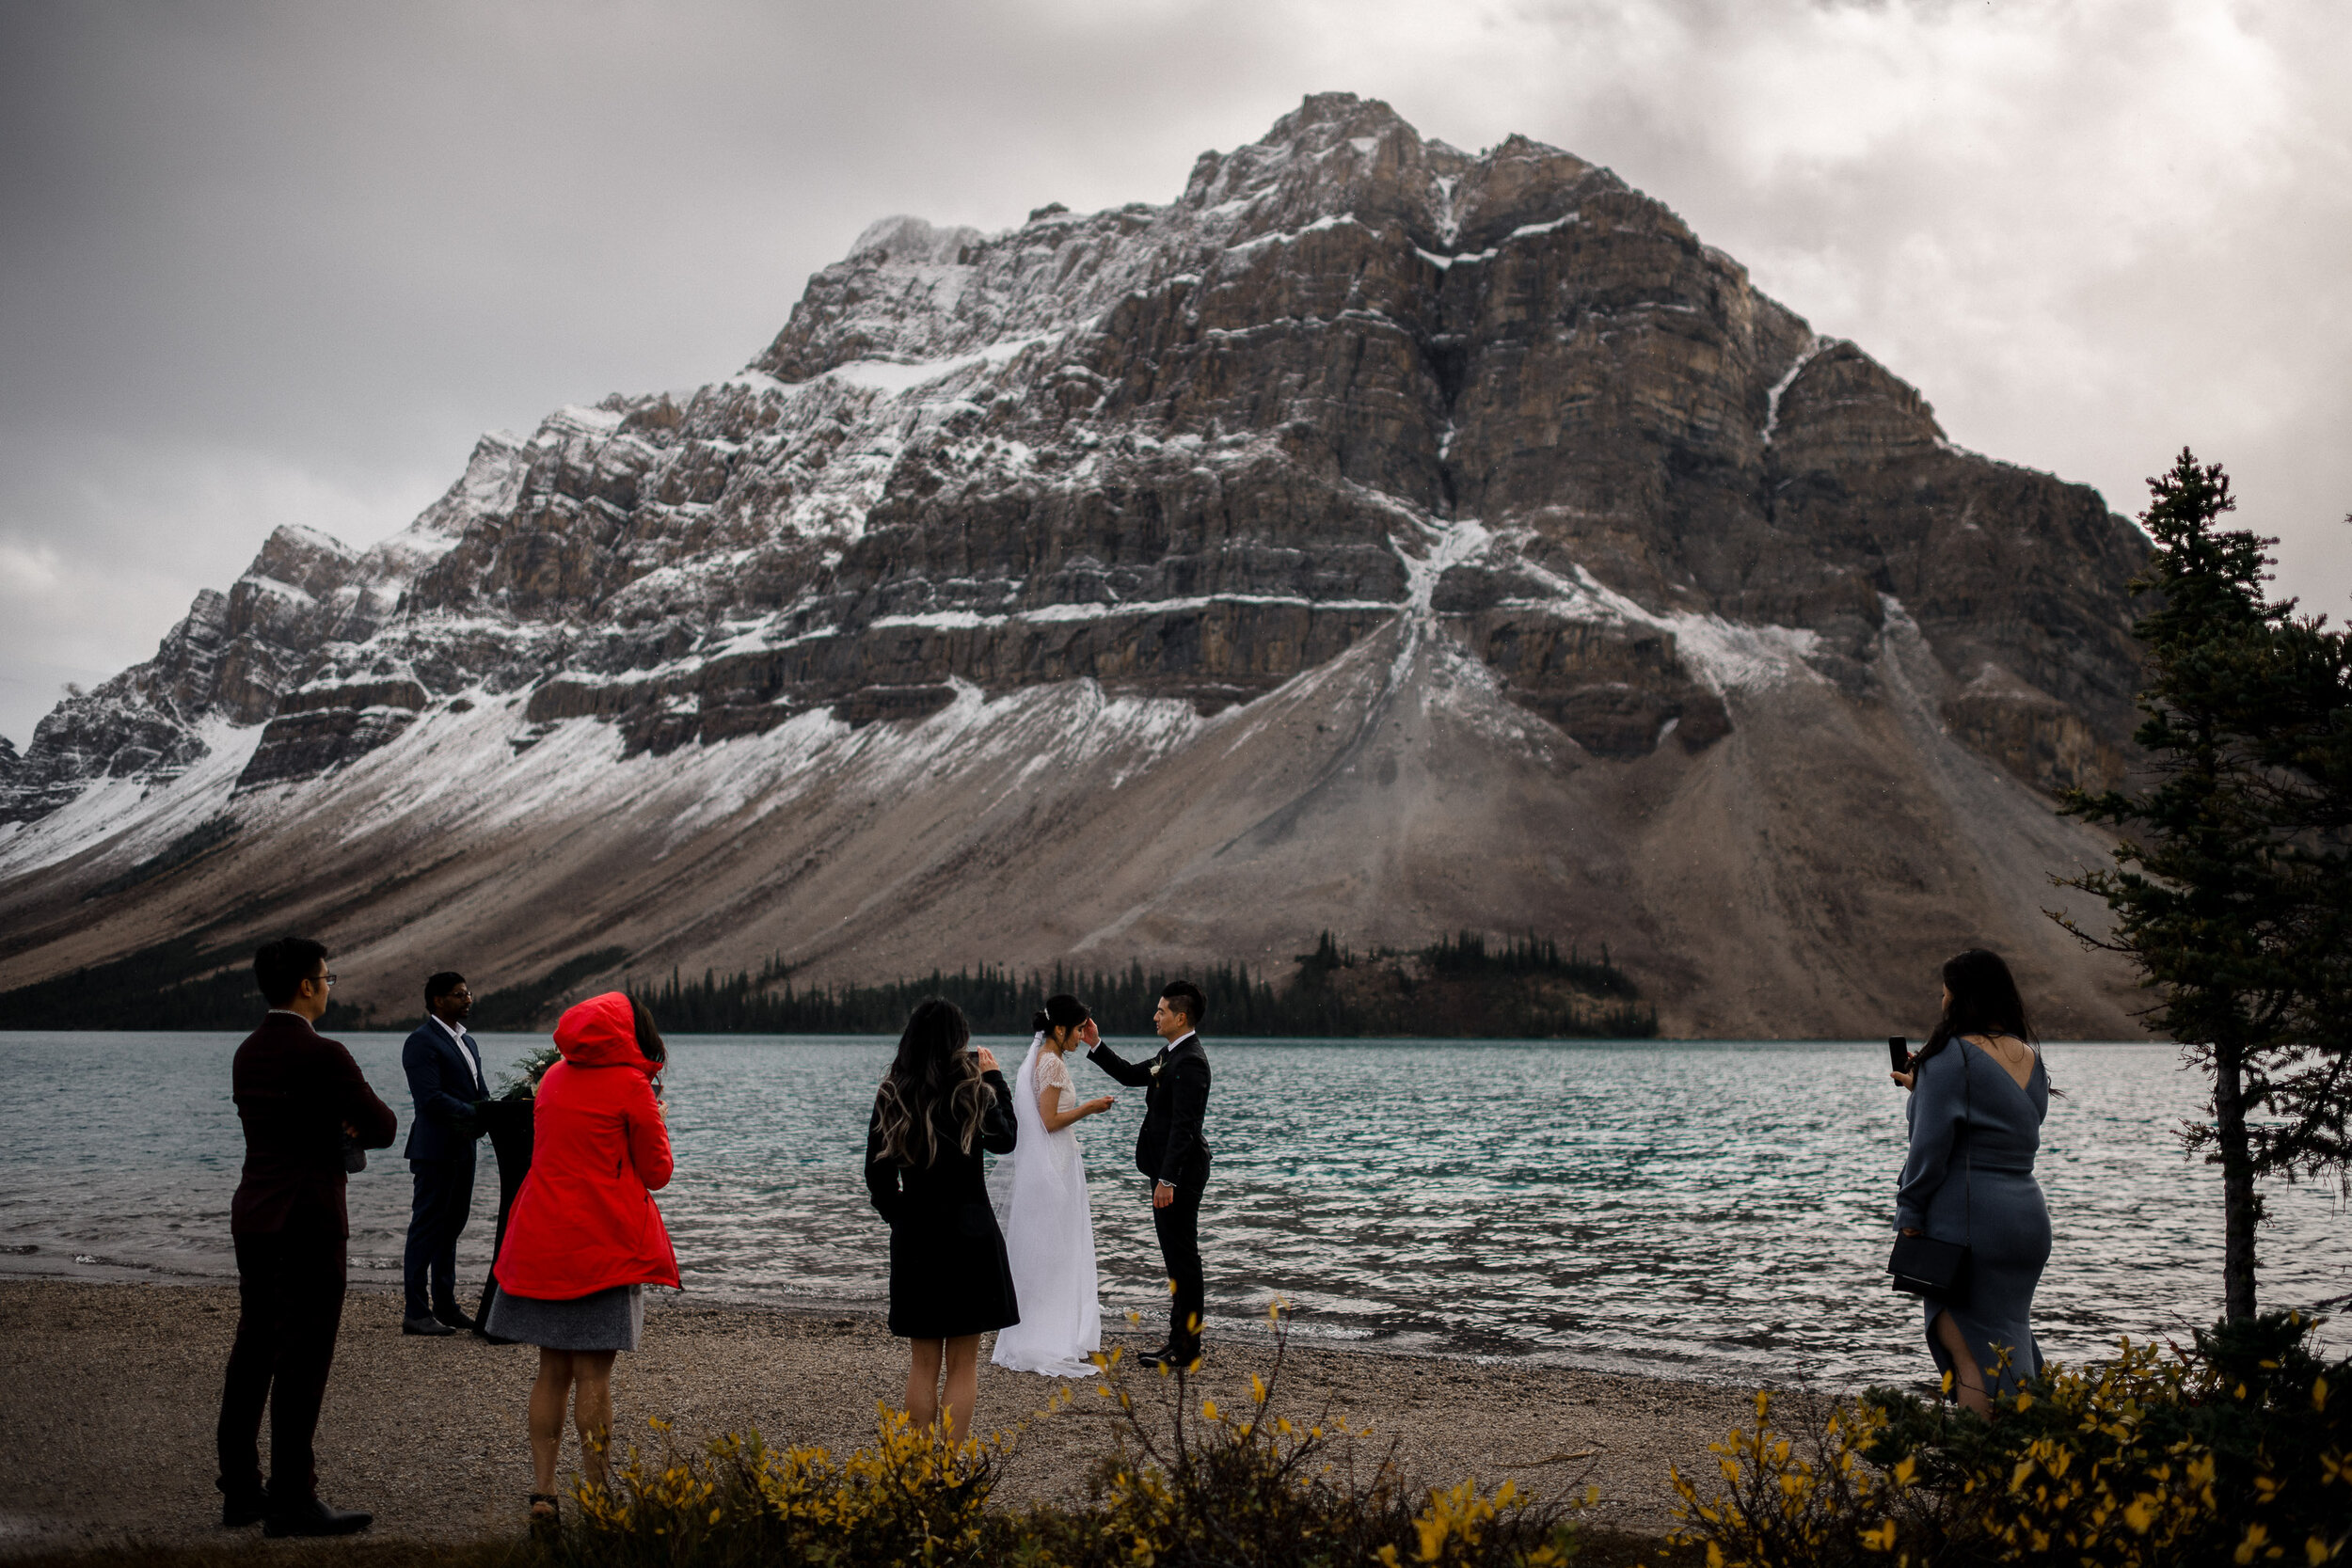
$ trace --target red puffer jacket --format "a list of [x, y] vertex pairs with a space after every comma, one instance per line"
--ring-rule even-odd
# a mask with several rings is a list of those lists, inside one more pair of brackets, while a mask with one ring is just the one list
[[553, 1035], [563, 1059], [548, 1069], [536, 1091], [532, 1163], [514, 1204], [495, 1271], [501, 1289], [526, 1297], [567, 1301], [620, 1285], [680, 1283], [672, 1243], [650, 1194], [667, 1184], [674, 1170], [670, 1144], [650, 1084], [656, 1069], [638, 1049], [630, 1004], [623, 993], [606, 993], [580, 1003], [564, 1013]]

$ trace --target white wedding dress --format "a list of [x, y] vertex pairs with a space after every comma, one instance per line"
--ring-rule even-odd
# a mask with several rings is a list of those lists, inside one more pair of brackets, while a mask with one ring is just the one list
[[1095, 1370], [1087, 1358], [1101, 1348], [1101, 1322], [1095, 1253], [1083, 1157], [1073, 1121], [1057, 1132], [1047, 1131], [1038, 1106], [1041, 1089], [1057, 1088], [1061, 1111], [1075, 1108], [1075, 1095], [1065, 1061], [1043, 1045], [1039, 1036], [1018, 1072], [1012, 1098], [1020, 1130], [998, 1216], [1014, 1283], [1020, 1322], [997, 1332], [992, 1361], [1007, 1369], [1059, 1377], [1086, 1377]]

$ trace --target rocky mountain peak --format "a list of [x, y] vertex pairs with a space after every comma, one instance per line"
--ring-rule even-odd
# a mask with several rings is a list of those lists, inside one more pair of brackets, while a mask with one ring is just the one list
[[[961, 264], [968, 251], [985, 239], [981, 231], [969, 226], [939, 228], [917, 216], [899, 214], [879, 220], [861, 233], [849, 251], [850, 261], [869, 260], [875, 267], [895, 265], [902, 270]], [[1068, 209], [1057, 203], [1031, 212], [1029, 223], [1041, 224], [1067, 214]]]
[[1130, 290], [1219, 269], [1238, 246], [1342, 223], [1394, 233], [1437, 260], [1488, 249], [1518, 230], [1561, 221], [1586, 197], [1625, 190], [1615, 177], [1567, 153], [1517, 135], [1475, 157], [1422, 136], [1384, 103], [1335, 92], [1312, 96], [1258, 141], [1227, 153], [1203, 152], [1178, 200], [1165, 208], [1136, 203], [1082, 215], [1055, 203], [1036, 209], [1021, 228], [990, 236], [971, 228], [939, 228], [910, 214], [882, 219], [862, 233], [844, 261], [818, 273], [787, 326], [752, 369], [793, 385], [861, 361], [914, 362], [969, 353], [1023, 334], [1060, 328], [1101, 312]]
[[1180, 205], [1196, 211], [1244, 208], [1243, 237], [1301, 228], [1320, 220], [1350, 217], [1370, 227], [1399, 226], [1420, 246], [1447, 253], [1486, 249], [1516, 228], [1555, 221], [1572, 210], [1589, 175], [1614, 185], [1615, 178], [1567, 153], [1516, 135], [1484, 154], [1468, 155], [1439, 141], [1426, 141], [1385, 103], [1336, 92], [1311, 97], [1259, 142], [1230, 154], [1203, 153]]
[[[636, 821], [648, 861], [703, 867], [641, 886], [644, 909], [602, 916], [598, 890], [556, 923], [685, 963], [763, 941], [799, 964], [940, 961], [904, 930], [924, 910], [1004, 909], [995, 927], [1121, 959], [1139, 945], [1212, 956], [1240, 931], [1279, 952], [1326, 926], [1409, 946], [1507, 907], [1562, 935], [1603, 909], [1651, 975], [1706, 989], [1717, 943], [1658, 902], [1682, 845], [1712, 845], [1716, 878], [1758, 875], [1744, 831], [1770, 800], [1808, 847], [1756, 908], [1818, 910], [1872, 880], [1836, 836], [1875, 813], [1909, 855], [1959, 831], [2031, 838], [2047, 789], [2117, 775], [2137, 676], [2123, 590], [2143, 545], [2090, 491], [1953, 449], [1921, 396], [1854, 345], [1822, 339], [1658, 201], [1572, 154], [1518, 136], [1473, 155], [1424, 137], [1380, 102], [1325, 93], [1245, 147], [1203, 155], [1174, 199], [1078, 214], [1049, 202], [1000, 233], [885, 217], [812, 279], [777, 337], [746, 369], [700, 388], [561, 408], [527, 436], [485, 436], [453, 486], [403, 534], [362, 552], [298, 529], [274, 534], [237, 584], [200, 596], [151, 661], [52, 714], [1, 775], [0, 912], [36, 869], [69, 863], [109, 888], [187, 816], [342, 826], [420, 853], [405, 824], [431, 800], [437, 836], [532, 888], [639, 886], [611, 862], [603, 819]], [[1121, 861], [1140, 844], [1182, 876], [1087, 896], [1081, 926], [1012, 913], [1059, 897], [1031, 877], [1082, 840]], [[1827, 840], [1801, 814], [1835, 797], [1846, 814]], [[139, 918], [102, 898], [66, 922]], [[761, 847], [740, 864], [706, 859], [735, 840]]]

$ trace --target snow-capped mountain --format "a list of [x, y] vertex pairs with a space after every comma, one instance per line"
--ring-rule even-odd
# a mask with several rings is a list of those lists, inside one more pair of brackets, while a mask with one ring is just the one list
[[1935, 958], [1970, 942], [2010, 950], [2071, 1031], [2122, 1030], [2123, 987], [2043, 921], [2047, 872], [2100, 854], [2095, 838], [2051, 816], [2049, 790], [2119, 776], [2138, 674], [2123, 587], [2145, 545], [2091, 490], [1952, 448], [1921, 397], [1850, 343], [1820, 338], [1657, 201], [1573, 155], [1516, 137], [1475, 156], [1423, 138], [1381, 103], [1315, 96], [1250, 147], [1202, 156], [1177, 200], [1077, 215], [1052, 205], [997, 235], [890, 217], [815, 278], [776, 340], [744, 370], [702, 388], [561, 409], [528, 437], [485, 436], [451, 491], [403, 533], [367, 552], [282, 529], [226, 595], [206, 591], [149, 661], [50, 714], [21, 756], [0, 755], [0, 987], [181, 940], [191, 963], [231, 961], [259, 933], [313, 928], [334, 944], [349, 998], [399, 1011], [432, 967], [513, 983], [588, 948], [622, 947], [635, 971], [787, 960], [807, 975], [876, 980], [971, 961], [1284, 960], [1327, 927], [1359, 945], [1413, 945], [1461, 927], [1610, 942], [1674, 1031], [1871, 1035], [1922, 1017]]

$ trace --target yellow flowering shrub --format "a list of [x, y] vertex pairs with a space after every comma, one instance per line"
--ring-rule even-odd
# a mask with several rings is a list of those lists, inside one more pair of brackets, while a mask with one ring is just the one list
[[1979, 1504], [1972, 1524], [1993, 1561], [2061, 1559], [2125, 1566], [2176, 1562], [2202, 1536], [2218, 1509], [2215, 1456], [2171, 1420], [2187, 1393], [2183, 1362], [2125, 1339], [2116, 1358], [2077, 1370], [2055, 1367], [2004, 1405], [2002, 1442], [1979, 1442], [1969, 1433]]
[[770, 1448], [756, 1435], [722, 1437], [685, 1456], [676, 1451], [666, 1422], [649, 1423], [665, 1439], [659, 1458], [633, 1448], [615, 1468], [610, 1488], [581, 1480], [573, 1488], [575, 1520], [550, 1548], [558, 1558], [606, 1564], [807, 1563], [854, 1567], [907, 1564], [930, 1568], [981, 1560], [995, 1521], [984, 1509], [1001, 1467], [1006, 1444], [1002, 1439], [948, 1441], [941, 1428], [917, 1429], [905, 1415], [881, 1410], [876, 1442], [840, 1461], [818, 1448]]
[[[1474, 1480], [1468, 1480], [1449, 1491], [1430, 1490], [1428, 1505], [1410, 1521], [1416, 1535], [1415, 1549], [1408, 1559], [1393, 1544], [1381, 1546], [1375, 1556], [1384, 1568], [1400, 1568], [1404, 1562], [1444, 1565], [1448, 1568], [1489, 1560], [1481, 1554], [1498, 1527], [1508, 1528], [1513, 1512], [1528, 1504], [1514, 1482], [1506, 1481], [1491, 1494], [1481, 1493]], [[1555, 1525], [1551, 1537], [1522, 1547], [1512, 1560], [1533, 1568], [1553, 1568], [1575, 1555], [1578, 1544], [1573, 1527], [1565, 1521]], [[1597, 1488], [1587, 1488], [1577, 1504], [1586, 1507], [1597, 1499]]]
[[[1705, 1547], [1710, 1568], [1808, 1568], [1874, 1558], [1897, 1563], [1918, 1560], [1911, 1547], [1928, 1529], [1935, 1500], [1916, 1488], [1917, 1465], [1907, 1457], [1884, 1467], [1869, 1463], [1864, 1453], [1887, 1424], [1884, 1415], [1867, 1404], [1832, 1402], [1803, 1391], [1784, 1397], [1757, 1391], [1753, 1423], [1736, 1428], [1711, 1448], [1719, 1484], [1708, 1488], [1676, 1465], [1669, 1468], [1682, 1520], [1673, 1541]], [[1795, 1419], [1774, 1424], [1774, 1402], [1792, 1407]]]
[[[988, 1506], [1017, 1436], [955, 1443], [882, 1410], [874, 1443], [841, 1459], [817, 1448], [770, 1448], [757, 1435], [723, 1437], [681, 1455], [665, 1422], [651, 1423], [661, 1441], [659, 1455], [631, 1449], [608, 1487], [577, 1483], [566, 1527], [537, 1548], [545, 1561], [614, 1568], [940, 1568], [1004, 1564], [1036, 1568], [1561, 1568], [1578, 1550], [1575, 1512], [1592, 1497], [1540, 1501], [1508, 1482], [1489, 1492], [1470, 1481], [1443, 1490], [1412, 1487], [1390, 1451], [1359, 1465], [1359, 1448], [1369, 1433], [1332, 1418], [1295, 1419], [1275, 1410], [1287, 1348], [1286, 1322], [1278, 1305], [1271, 1367], [1251, 1378], [1247, 1408], [1227, 1408], [1195, 1390], [1189, 1371], [1165, 1370], [1138, 1394], [1116, 1352], [1099, 1358], [1097, 1393], [1122, 1413], [1118, 1444], [1092, 1471], [1084, 1505]], [[1161, 1418], [1141, 1419], [1147, 1402]]]
[[1299, 1422], [1273, 1411], [1287, 1354], [1286, 1309], [1279, 1302], [1268, 1311], [1276, 1346], [1270, 1370], [1251, 1377], [1249, 1409], [1221, 1409], [1213, 1399], [1193, 1402], [1187, 1372], [1162, 1369], [1154, 1386], [1162, 1421], [1146, 1423], [1116, 1354], [1101, 1358], [1104, 1396], [1115, 1399], [1125, 1420], [1118, 1451], [1099, 1465], [1089, 1485], [1096, 1512], [1081, 1520], [1068, 1562], [1158, 1568], [1207, 1568], [1211, 1565], [1438, 1565], [1441, 1568], [1556, 1568], [1577, 1552], [1574, 1510], [1592, 1500], [1589, 1492], [1563, 1501], [1541, 1502], [1508, 1481], [1489, 1493], [1470, 1480], [1450, 1490], [1417, 1489], [1401, 1474], [1393, 1445], [1376, 1460], [1359, 1464], [1359, 1447], [1373, 1433], [1329, 1417]]
[[2053, 1365], [1998, 1405], [1991, 1421], [1889, 1388], [1843, 1403], [1801, 1399], [1792, 1420], [1774, 1425], [1772, 1396], [1758, 1394], [1756, 1421], [1714, 1446], [1721, 1485], [1706, 1488], [1677, 1471], [1684, 1542], [1705, 1544], [1711, 1568], [1738, 1565], [2063, 1563], [2093, 1568], [2169, 1568], [2173, 1565], [2352, 1562], [2352, 1440], [2340, 1390], [2352, 1382], [2352, 1359], [2326, 1364], [2312, 1348], [2313, 1319], [2283, 1312], [2217, 1324], [2185, 1349], [2123, 1342], [2114, 1357], [2077, 1369]]

